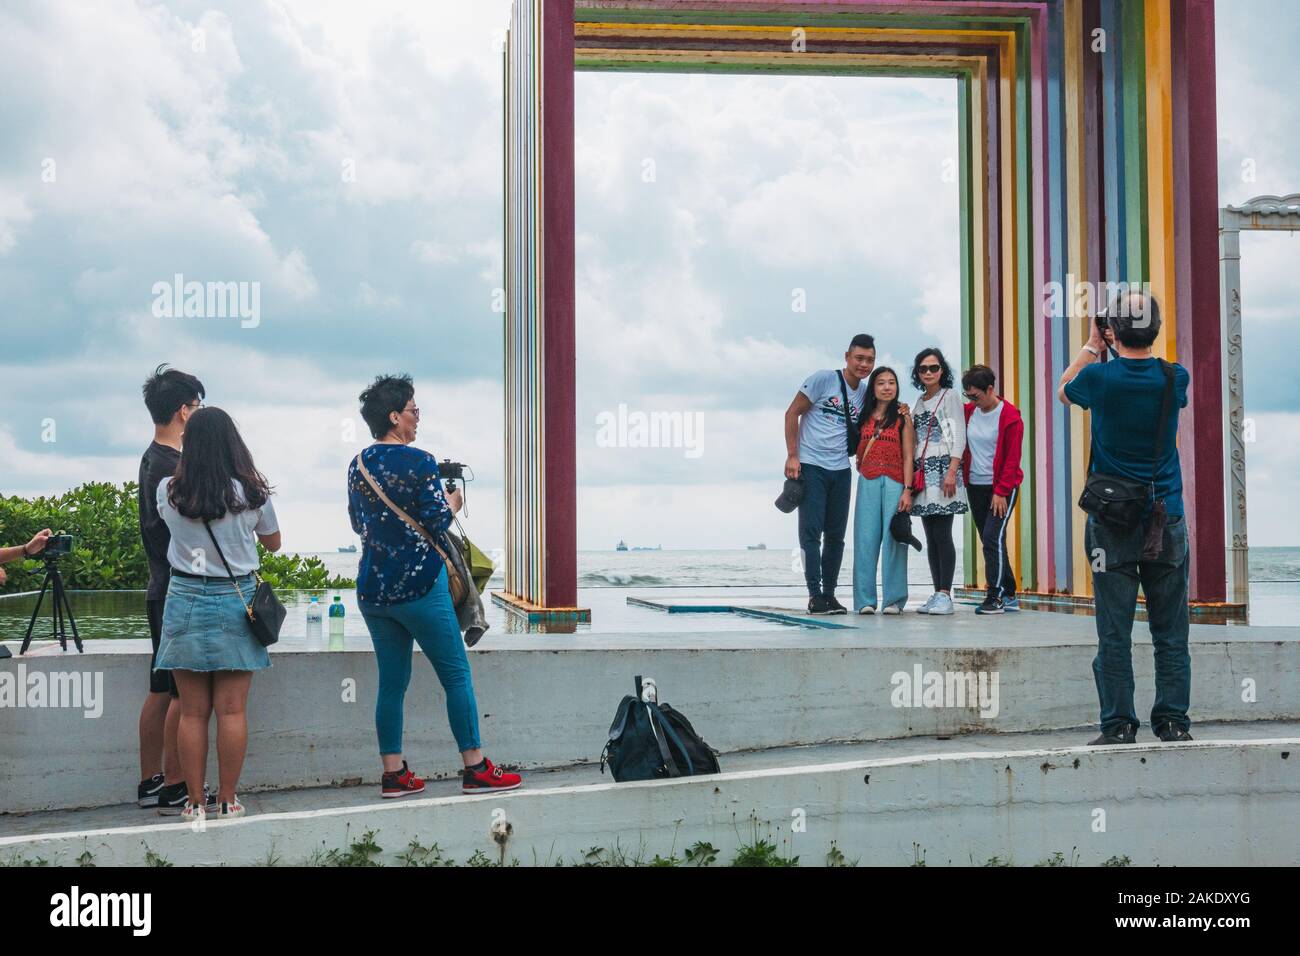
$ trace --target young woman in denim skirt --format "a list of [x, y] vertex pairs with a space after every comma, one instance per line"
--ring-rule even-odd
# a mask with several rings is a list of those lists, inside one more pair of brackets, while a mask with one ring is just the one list
[[382, 767], [381, 796], [394, 799], [424, 791], [424, 781], [410, 769], [402, 754], [404, 696], [411, 677], [413, 646], [417, 643], [433, 667], [445, 693], [447, 716], [463, 763], [462, 788], [465, 793], [510, 790], [520, 786], [521, 777], [493, 765], [480, 750], [478, 715], [471, 673], [442, 558], [421, 533], [378, 495], [358, 465], [359, 461], [388, 499], [430, 535], [437, 537], [448, 528], [463, 502], [460, 489], [444, 496], [435, 456], [412, 446], [421, 420], [410, 376], [381, 376], [360, 395], [362, 416], [376, 441], [355, 458], [348, 472], [349, 514], [353, 528], [364, 544], [358, 574], [358, 605], [374, 645], [379, 677], [375, 717]]
[[[179, 688], [181, 713], [178, 742], [188, 794], [181, 816], [184, 821], [197, 821], [213, 810], [224, 820], [245, 814], [235, 792], [247, 748], [246, 704], [253, 672], [270, 667], [269, 654], [249, 629], [247, 609], [257, 587], [258, 541], [269, 551], [279, 551], [281, 540], [268, 482], [256, 468], [251, 455], [229, 415], [217, 407], [197, 409], [188, 420], [181, 457], [174, 476], [159, 483], [157, 497], [159, 513], [171, 534], [167, 555], [171, 571], [156, 667], [171, 671]], [[219, 786], [215, 799], [205, 793], [209, 718], [216, 711]]]

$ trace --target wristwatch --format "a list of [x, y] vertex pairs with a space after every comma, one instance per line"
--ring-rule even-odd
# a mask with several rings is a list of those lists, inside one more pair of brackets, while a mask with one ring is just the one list
[[1100, 357], [1100, 352], [1089, 344], [1085, 343], [1083, 346], [1083, 349], [1091, 353], [1096, 357]]

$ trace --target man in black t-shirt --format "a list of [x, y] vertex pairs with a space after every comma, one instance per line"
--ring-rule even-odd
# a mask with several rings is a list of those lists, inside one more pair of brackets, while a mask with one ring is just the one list
[[138, 477], [140, 533], [150, 568], [146, 604], [153, 650], [150, 663], [149, 691], [141, 710], [139, 725], [141, 779], [137, 794], [138, 806], [168, 811], [179, 797], [176, 813], [183, 807], [187, 791], [182, 774], [177, 744], [180, 711], [177, 688], [170, 672], [153, 669], [160, 640], [164, 606], [170, 578], [167, 554], [171, 536], [157, 509], [156, 496], [159, 483], [174, 474], [180, 459], [181, 441], [187, 419], [201, 405], [205, 393], [201, 382], [194, 376], [160, 365], [143, 385], [144, 400], [154, 423], [154, 438], [142, 456]]

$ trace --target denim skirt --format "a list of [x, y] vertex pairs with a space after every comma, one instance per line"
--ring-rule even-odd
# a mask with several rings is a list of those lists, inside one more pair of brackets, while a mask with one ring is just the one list
[[[209, 578], [205, 580], [173, 576], [168, 587], [155, 669], [206, 672], [223, 670], [250, 671], [265, 669], [271, 666], [269, 653], [253, 635], [249, 627], [245, 603], [229, 579]], [[251, 600], [257, 585], [256, 577], [250, 574], [235, 578], [246, 600]]]

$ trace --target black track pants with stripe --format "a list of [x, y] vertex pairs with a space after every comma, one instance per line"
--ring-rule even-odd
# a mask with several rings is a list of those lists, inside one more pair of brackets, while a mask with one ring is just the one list
[[1016, 595], [1016, 582], [1006, 552], [1006, 536], [1012, 514], [1019, 496], [1019, 487], [1015, 488], [1007, 498], [1008, 506], [1005, 515], [998, 517], [992, 511], [993, 486], [971, 484], [966, 487], [972, 516], [981, 541], [988, 580], [987, 585], [989, 594], [1008, 600]]

